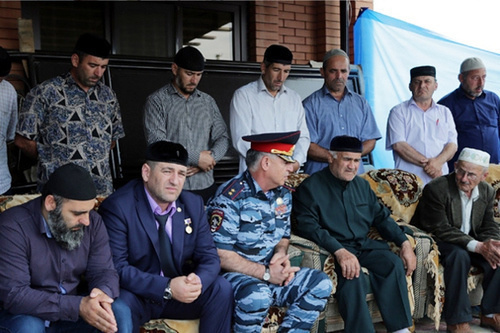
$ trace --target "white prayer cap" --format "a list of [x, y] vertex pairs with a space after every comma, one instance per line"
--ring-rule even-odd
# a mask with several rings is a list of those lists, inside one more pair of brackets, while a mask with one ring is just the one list
[[476, 57], [472, 57], [464, 60], [461, 65], [460, 70], [460, 74], [462, 74], [469, 71], [477, 69], [485, 69], [485, 66], [481, 59]]
[[472, 163], [483, 167], [489, 167], [490, 155], [486, 152], [479, 150], [471, 148], [463, 148], [458, 158], [458, 160], [459, 160]]

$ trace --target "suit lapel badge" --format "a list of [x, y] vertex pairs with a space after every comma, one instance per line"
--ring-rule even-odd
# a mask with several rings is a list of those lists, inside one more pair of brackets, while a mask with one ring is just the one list
[[192, 223], [190, 218], [185, 218], [187, 219], [184, 219], [185, 229], [185, 231], [187, 234], [191, 234], [193, 230], [192, 231], [191, 223]]

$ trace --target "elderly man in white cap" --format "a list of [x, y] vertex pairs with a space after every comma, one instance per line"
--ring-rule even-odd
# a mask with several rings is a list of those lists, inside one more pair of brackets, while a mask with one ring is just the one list
[[482, 268], [484, 275], [482, 284], [484, 293], [481, 303], [481, 325], [500, 333], [500, 225], [493, 219], [493, 203], [495, 195], [494, 189], [484, 181], [488, 173], [490, 155], [486, 152], [471, 148], [463, 148], [455, 165], [455, 171], [448, 175], [437, 178], [426, 185], [412, 223], [434, 235], [441, 255], [440, 260], [444, 267], [445, 297], [443, 316], [447, 323], [448, 332], [473, 332], [468, 323], [472, 320], [471, 307], [467, 292], [467, 275], [471, 265]]
[[452, 112], [458, 134], [458, 147], [457, 154], [448, 162], [450, 171], [452, 171], [459, 152], [465, 147], [469, 147], [482, 150], [489, 153], [491, 157], [490, 162], [497, 164], [500, 162], [500, 133], [499, 129], [500, 117], [500, 98], [494, 93], [490, 91], [484, 90], [486, 75], [486, 69], [482, 60], [476, 57], [464, 59], [461, 65], [458, 77], [460, 84], [458, 88], [441, 99], [438, 103], [447, 106]]

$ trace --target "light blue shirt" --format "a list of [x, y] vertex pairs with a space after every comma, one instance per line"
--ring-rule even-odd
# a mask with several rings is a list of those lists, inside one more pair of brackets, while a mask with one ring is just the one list
[[5, 80], [0, 81], [0, 176], [0, 194], [2, 194], [11, 188], [11, 177], [8, 166], [7, 141], [10, 141], [14, 139], [18, 119], [17, 102], [17, 94], [13, 86]]
[[[377, 140], [382, 137], [376, 123], [370, 106], [366, 100], [362, 96], [351, 91], [346, 87], [344, 97], [338, 102], [330, 93], [324, 84], [323, 87], [310, 95], [303, 101], [311, 142], [315, 143], [325, 149], [329, 149], [330, 143], [335, 136], [346, 135], [358, 138], [362, 142], [373, 139]], [[314, 173], [326, 167], [328, 163], [315, 161], [308, 159], [304, 169], [305, 173], [310, 174]], [[365, 172], [361, 162], [358, 172], [359, 174]]]
[[290, 217], [291, 213], [292, 195], [289, 189], [283, 186], [271, 189], [266, 194], [247, 170], [219, 187], [215, 195], [207, 205], [207, 213], [210, 218], [211, 229], [217, 248], [236, 252], [245, 259], [262, 264], [268, 264], [274, 253], [275, 246], [284, 238], [289, 239], [291, 231]]

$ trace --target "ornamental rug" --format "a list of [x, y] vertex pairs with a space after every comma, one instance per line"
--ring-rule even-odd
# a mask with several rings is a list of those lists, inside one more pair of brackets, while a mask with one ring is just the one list
[[500, 192], [500, 165], [496, 164], [490, 164], [488, 172], [488, 175], [485, 180], [487, 182], [494, 188], [496, 193], [494, 201], [494, 218], [496, 222], [500, 223], [500, 212], [499, 208]]
[[409, 223], [414, 213], [420, 198], [422, 194], [423, 184], [422, 180], [414, 174], [402, 170], [394, 169], [375, 169], [365, 173], [360, 176], [369, 182], [370, 186], [375, 193], [381, 203], [385, 206], [392, 212], [392, 216], [396, 222], [404, 222]]

